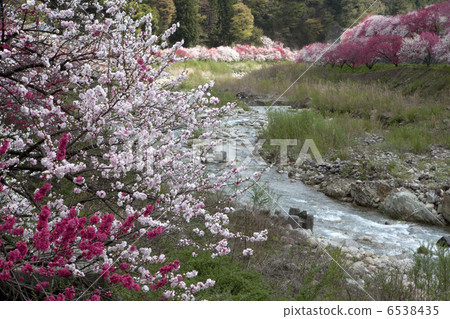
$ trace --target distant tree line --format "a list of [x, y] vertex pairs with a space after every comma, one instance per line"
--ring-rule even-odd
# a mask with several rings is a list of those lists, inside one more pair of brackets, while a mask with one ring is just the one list
[[[339, 35], [341, 30], [348, 27], [360, 16], [362, 12], [372, 4], [374, 0], [224, 0], [142, 0], [139, 11], [153, 12], [155, 32], [161, 32], [174, 23], [179, 22], [181, 26], [174, 36], [174, 40], [184, 39], [186, 47], [192, 47], [199, 44], [212, 47], [237, 43], [246, 43], [259, 44], [260, 36], [265, 35], [275, 40], [281, 41], [293, 48], [299, 48], [310, 43], [319, 41], [323, 42]], [[438, 0], [382, 0], [375, 4], [368, 13], [393, 15], [409, 12], [437, 2], [443, 2]], [[130, 0], [130, 4], [138, 2]]]

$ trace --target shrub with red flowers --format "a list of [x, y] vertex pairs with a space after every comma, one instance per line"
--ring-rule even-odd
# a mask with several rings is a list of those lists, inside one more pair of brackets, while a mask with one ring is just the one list
[[401, 63], [422, 63], [428, 65], [436, 63], [449, 63], [450, 43], [449, 39], [450, 29], [450, 1], [444, 1], [407, 14], [392, 16], [370, 15], [365, 18], [358, 24], [344, 33], [339, 43], [333, 45], [318, 43], [311, 44], [301, 49], [296, 61], [301, 62], [328, 64], [341, 66], [348, 65], [352, 67], [364, 64], [370, 68], [377, 63], [391, 63], [397, 66]]
[[[186, 75], [170, 78], [166, 68], [181, 59], [175, 53], [181, 49], [182, 42], [169, 47], [168, 39], [177, 29], [173, 26], [158, 38], [151, 33], [151, 15], [134, 20], [123, 9], [127, 2], [120, 0], [103, 2], [74, 0], [67, 8], [63, 2], [51, 7], [42, 2], [29, 0], [18, 7], [16, 2], [0, 2], [0, 28], [2, 32], [0, 51], [0, 182], [0, 294], [2, 299], [79, 300], [97, 300], [114, 298], [115, 288], [120, 286], [140, 293], [155, 293], [158, 298], [192, 300], [195, 292], [214, 285], [214, 281], [194, 282], [195, 270], [185, 269], [178, 260], [167, 262], [162, 247], [172, 239], [176, 245], [211, 250], [214, 257], [228, 253], [227, 238], [242, 238], [251, 242], [266, 240], [266, 231], [247, 236], [233, 233], [227, 228], [227, 214], [233, 210], [228, 207], [206, 209], [203, 196], [227, 185], [242, 170], [234, 168], [218, 176], [205, 173], [205, 166], [187, 145], [195, 130], [205, 129], [201, 139], [209, 137], [208, 129], [220, 124], [216, 117], [233, 106], [210, 108], [217, 101], [209, 93], [212, 83], [191, 91], [182, 92], [175, 90]], [[199, 227], [214, 234], [204, 242], [198, 241]]]

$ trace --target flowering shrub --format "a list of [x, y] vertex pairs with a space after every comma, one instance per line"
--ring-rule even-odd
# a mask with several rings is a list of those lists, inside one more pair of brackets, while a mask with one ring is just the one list
[[[0, 285], [3, 299], [96, 300], [113, 297], [118, 286], [143, 293], [153, 292], [161, 298], [191, 300], [195, 292], [212, 286], [214, 281], [194, 282], [195, 270], [184, 269], [178, 260], [167, 260], [165, 255], [158, 252], [168, 238], [175, 238], [178, 245], [209, 249], [214, 257], [229, 253], [227, 238], [240, 238], [253, 242], [266, 240], [266, 231], [251, 235], [233, 234], [227, 227], [229, 207], [207, 211], [201, 194], [220, 189], [239, 173], [242, 168], [231, 169], [218, 176], [206, 174], [204, 165], [186, 145], [195, 130], [211, 128], [220, 123], [216, 117], [233, 106], [229, 104], [221, 108], [209, 108], [218, 101], [208, 93], [212, 83], [188, 92], [179, 92], [174, 89], [184, 78], [184, 74], [157, 85], [156, 80], [167, 77], [167, 67], [180, 59], [174, 53], [181, 50], [182, 42], [169, 47], [167, 40], [177, 29], [174, 25], [160, 37], [151, 34], [151, 16], [147, 15], [135, 21], [122, 9], [127, 2], [122, 0], [104, 2], [73, 0], [69, 8], [50, 8], [45, 4], [29, 0], [19, 8], [1, 2], [0, 101], [0, 142]], [[214, 234], [203, 242], [197, 239], [207, 232]], [[208, 132], [198, 138], [208, 138]]]
[[298, 53], [288, 48], [285, 48], [283, 44], [279, 42], [275, 42], [266, 37], [263, 37], [264, 41], [262, 41], [264, 45], [263, 47], [256, 47], [248, 44], [236, 45], [234, 48], [221, 46], [216, 48], [208, 48], [201, 46], [197, 46], [193, 48], [181, 48], [176, 51], [176, 54], [180, 57], [195, 60], [207, 60], [227, 62], [240, 61], [242, 60], [247, 61], [274, 61], [287, 60], [294, 61]]
[[334, 65], [349, 65], [353, 67], [363, 64], [370, 68], [376, 63], [381, 62], [397, 65], [401, 63], [423, 63], [429, 65], [433, 63], [448, 63], [450, 47], [449, 43], [450, 23], [450, 0], [403, 15], [391, 16], [369, 15], [353, 28], [348, 30], [343, 34], [341, 43], [332, 46], [328, 44], [316, 43], [309, 45], [300, 50], [297, 61], [310, 63], [315, 62], [323, 53], [323, 58], [317, 62]]

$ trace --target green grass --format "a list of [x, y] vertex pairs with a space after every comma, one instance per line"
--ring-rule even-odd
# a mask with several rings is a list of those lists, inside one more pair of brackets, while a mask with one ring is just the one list
[[[297, 145], [289, 148], [291, 150], [290, 154], [292, 159], [296, 159], [296, 157], [300, 151], [306, 139], [312, 139], [318, 148], [322, 155], [329, 155], [335, 150], [343, 149], [355, 144], [355, 139], [364, 133], [371, 125], [370, 121], [359, 119], [352, 119], [345, 115], [333, 118], [326, 118], [318, 112], [305, 110], [301, 112], [279, 111], [275, 111], [269, 112], [268, 117], [269, 122], [267, 128], [261, 132], [260, 138], [269, 139], [293, 139], [298, 140]], [[280, 146], [269, 147], [267, 142], [265, 145], [272, 152], [277, 152]]]
[[389, 131], [386, 136], [385, 146], [386, 150], [395, 150], [399, 152], [424, 153], [430, 150], [430, 148], [433, 143], [433, 134], [424, 127], [409, 125], [404, 126], [398, 126], [392, 127]]
[[187, 72], [188, 76], [186, 80], [177, 87], [182, 90], [189, 90], [210, 82], [211, 80], [215, 81], [215, 84], [211, 91], [212, 95], [220, 99], [219, 107], [229, 103], [237, 102], [237, 106], [247, 110], [247, 105], [236, 98], [236, 92], [227, 89], [229, 86], [238, 81], [234, 74], [241, 73], [247, 73], [271, 65], [267, 63], [252, 61], [234, 62], [230, 63], [224, 62], [202, 61], [188, 60], [188, 61], [172, 65], [170, 71], [174, 75], [179, 74], [183, 72]]
[[438, 246], [433, 247], [427, 247], [428, 253], [422, 254], [417, 253], [414, 255], [415, 261], [414, 266], [411, 271], [411, 276], [413, 279], [415, 286], [422, 292], [425, 299], [432, 300], [450, 300], [450, 249]]
[[302, 301], [314, 301], [337, 300], [343, 300], [343, 290], [341, 285], [346, 275], [339, 266], [338, 264], [345, 264], [340, 250], [329, 250], [331, 257], [335, 260], [325, 264], [317, 264], [306, 272], [304, 281], [300, 288], [299, 292], [295, 298], [295, 300]]
[[242, 261], [235, 259], [233, 260], [231, 256], [211, 258], [210, 253], [201, 253], [196, 258], [192, 257], [190, 250], [182, 251], [180, 262], [181, 261], [185, 270], [194, 269], [198, 270], [198, 275], [194, 281], [200, 281], [204, 282], [209, 278], [216, 281], [215, 285], [198, 294], [198, 298], [209, 300], [228, 300], [239, 301], [250, 300], [254, 301], [273, 300], [278, 298], [272, 288], [265, 281], [261, 273], [247, 267]]
[[449, 247], [430, 246], [421, 248], [421, 253], [415, 252], [413, 258], [413, 265], [411, 269], [406, 272], [409, 282], [405, 282], [402, 274], [398, 272], [387, 272], [381, 271], [373, 278], [367, 281], [366, 288], [376, 300], [389, 300], [404, 301], [421, 300], [425, 301], [430, 300], [439, 300], [446, 301], [450, 300], [450, 251]]
[[[345, 154], [343, 147], [351, 146], [354, 139], [366, 131], [384, 136], [386, 140], [384, 147], [399, 154], [406, 152], [426, 153], [432, 145], [450, 146], [450, 138], [448, 124], [443, 120], [450, 117], [450, 97], [445, 94], [450, 88], [449, 67], [440, 65], [431, 67], [417, 66], [404, 66], [396, 68], [388, 65], [377, 65], [371, 71], [364, 67], [350, 68], [313, 67], [284, 94], [291, 103], [311, 97], [310, 108], [319, 112], [321, 116], [286, 114], [269, 116], [269, 128], [261, 135], [267, 138], [287, 138], [298, 139], [313, 138], [321, 151], [327, 153], [334, 149]], [[243, 91], [255, 95], [261, 94], [276, 96], [284, 92], [305, 71], [307, 66], [300, 64], [280, 64], [254, 71], [242, 79], [228, 84], [227, 92]], [[407, 87], [415, 87], [414, 94], [404, 94]], [[395, 82], [398, 89], [394, 89], [389, 85]]]

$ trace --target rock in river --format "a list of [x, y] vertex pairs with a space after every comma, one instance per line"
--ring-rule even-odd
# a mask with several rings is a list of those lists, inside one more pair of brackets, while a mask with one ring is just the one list
[[443, 225], [443, 222], [421, 202], [419, 200], [414, 194], [409, 191], [405, 190], [396, 193], [392, 193], [388, 196], [385, 199], [380, 205], [380, 210], [393, 218], [400, 220], [410, 221], [421, 222], [438, 225]]

